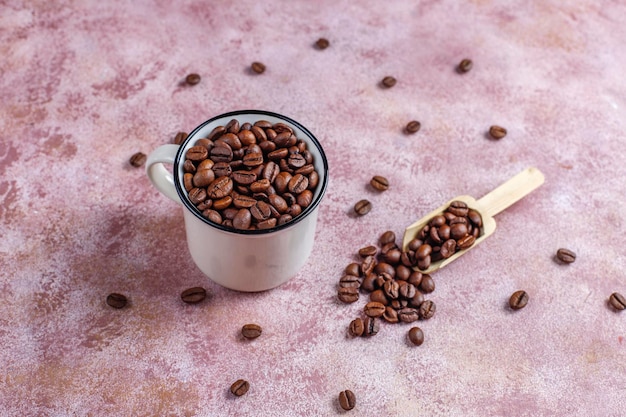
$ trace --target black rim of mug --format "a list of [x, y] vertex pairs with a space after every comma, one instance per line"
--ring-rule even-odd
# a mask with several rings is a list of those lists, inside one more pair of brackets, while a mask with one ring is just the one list
[[[179, 150], [175, 158], [173, 171], [175, 187], [180, 198], [187, 209], [206, 224], [217, 229], [230, 233], [248, 235], [260, 235], [274, 233], [292, 227], [307, 217], [314, 211], [321, 201], [326, 191], [328, 183], [328, 162], [325, 153], [316, 137], [306, 128], [295, 120], [283, 115], [269, 111], [257, 110], [238, 110], [218, 115], [204, 122], [194, 129], [180, 146]], [[244, 115], [253, 115], [268, 116], [280, 119], [300, 129], [307, 137], [312, 145], [316, 147], [322, 159], [323, 171], [323, 179], [317, 187], [321, 187], [318, 194], [309, 206], [304, 209], [300, 214], [291, 221], [282, 225], [268, 229], [260, 230], [241, 230], [227, 227], [211, 222], [202, 215], [195, 205], [191, 203], [181, 183], [180, 172], [180, 162], [184, 157], [184, 150], [188, 144], [195, 135], [198, 131], [202, 129], [207, 125], [219, 119]]]

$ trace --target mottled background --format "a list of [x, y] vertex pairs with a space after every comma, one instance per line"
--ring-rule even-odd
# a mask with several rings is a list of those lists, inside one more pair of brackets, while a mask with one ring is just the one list
[[[352, 416], [623, 416], [626, 403], [626, 314], [609, 309], [606, 298], [614, 291], [626, 292], [625, 128], [626, 4], [622, 1], [451, 1], [153, 1], [0, 1], [0, 372], [0, 416], [324, 416], [344, 414], [335, 400], [341, 390], [352, 389], [358, 402]], [[147, 153], [216, 114], [246, 107], [280, 112], [302, 123], [317, 136], [328, 154], [331, 184], [321, 206], [315, 248], [305, 268], [287, 284], [265, 293], [245, 294], [223, 289], [198, 272], [186, 248], [181, 208], [154, 190], [142, 169], [129, 166], [129, 157], [137, 151]], [[349, 339], [346, 325], [361, 313], [363, 301], [348, 306], [336, 302], [336, 283], [360, 247], [373, 243], [388, 228], [400, 236], [406, 226], [459, 193], [480, 197], [527, 166], [537, 166], [547, 177], [544, 186], [498, 216], [496, 233], [458, 261], [435, 274], [437, 314], [421, 324], [427, 340], [420, 348], [406, 343], [407, 325], [383, 325], [375, 338]], [[180, 291], [201, 284], [211, 293], [202, 305], [184, 305]], [[506, 306], [510, 293], [523, 288], [531, 295], [527, 308], [513, 313]], [[116, 311], [105, 304], [106, 295], [115, 291], [128, 295], [130, 307]], [[263, 325], [262, 337], [243, 342], [238, 331], [248, 321]], [[388, 191], [379, 194], [366, 186], [373, 175], [385, 175], [392, 183]], [[560, 246], [578, 253], [575, 264], [559, 265], [552, 257]], [[227, 389], [239, 377], [251, 382], [249, 394], [234, 399]], [[361, 219], [350, 214], [355, 201], [370, 198], [373, 210]], [[509, 134], [498, 142], [485, 135], [492, 123], [507, 127]], [[466, 56], [475, 62], [471, 72], [459, 75], [454, 68]], [[189, 72], [199, 72], [203, 81], [192, 88], [181, 83]], [[413, 118], [423, 123], [420, 132], [408, 136], [402, 129]], [[253, 60], [267, 64], [266, 73], [254, 76], [248, 69]], [[383, 90], [378, 83], [387, 74], [398, 78], [397, 86]], [[323, 52], [312, 45], [322, 35], [332, 44]]]

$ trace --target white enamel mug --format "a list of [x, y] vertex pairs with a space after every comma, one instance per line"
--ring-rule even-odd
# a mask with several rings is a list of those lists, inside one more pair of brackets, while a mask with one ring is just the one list
[[[211, 118], [193, 130], [181, 145], [167, 144], [155, 149], [147, 159], [146, 172], [153, 185], [162, 193], [173, 201], [182, 205], [188, 247], [192, 258], [200, 270], [213, 281], [230, 289], [247, 292], [263, 291], [274, 288], [289, 280], [304, 266], [313, 248], [319, 204], [326, 190], [328, 182], [328, 163], [320, 143], [305, 127], [290, 118], [271, 112], [252, 110], [246, 110], [227, 113]], [[314, 193], [312, 203], [290, 222], [267, 230], [237, 230], [214, 223], [205, 218], [189, 199], [183, 184], [183, 166], [185, 153], [199, 138], [205, 138], [216, 126], [224, 126], [233, 119], [237, 119], [240, 124], [249, 123], [253, 124], [260, 120], [285, 123], [293, 129], [295, 135], [306, 142], [308, 149], [314, 157], [314, 165], [319, 177], [319, 183]], [[173, 164], [172, 174], [163, 164]]]

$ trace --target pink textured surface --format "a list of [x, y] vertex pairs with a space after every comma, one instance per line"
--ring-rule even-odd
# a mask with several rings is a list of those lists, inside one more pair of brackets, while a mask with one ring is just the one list
[[[182, 1], [53, 1], [24, 2], [8, 0], [0, 3], [0, 319], [0, 415], [5, 416], [296, 416], [341, 415], [336, 399], [340, 390], [351, 389], [358, 399], [351, 416], [623, 416], [626, 403], [626, 315], [611, 310], [605, 302], [612, 291], [626, 292], [626, 211], [622, 202], [626, 191], [626, 87], [624, 83], [626, 6], [620, 1], [453, 1]], [[283, 113], [307, 126], [323, 144], [330, 162], [330, 187], [321, 207], [315, 248], [305, 268], [288, 283], [270, 292], [247, 294], [224, 290], [198, 272], [187, 252], [180, 208], [152, 188], [143, 170], [131, 167], [127, 160], [136, 151], [148, 152], [216, 114], [248, 107]], [[363, 302], [345, 306], [336, 301], [336, 282], [357, 251], [389, 228], [399, 235], [410, 223], [454, 196], [467, 193], [478, 198], [527, 166], [536, 166], [547, 176], [545, 185], [497, 217], [498, 231], [468, 255], [435, 274], [437, 315], [422, 323], [427, 341], [416, 349], [405, 342], [409, 325], [384, 325], [373, 339], [351, 339], [345, 334], [349, 321], [361, 314]], [[183, 288], [204, 285], [211, 296], [201, 305], [185, 306], [178, 297]], [[527, 308], [514, 313], [505, 307], [510, 293], [524, 288], [532, 298]], [[238, 330], [248, 321], [263, 325], [263, 336], [253, 341], [241, 341]], [[574, 265], [562, 266], [551, 258], [558, 247], [569, 247], [579, 255]], [[127, 293], [132, 305], [115, 311], [104, 303], [107, 293]], [[381, 195], [365, 186], [376, 173], [390, 178], [391, 188]], [[235, 399], [227, 390], [238, 377], [251, 381], [249, 394]], [[350, 215], [354, 202], [368, 197], [375, 207], [362, 219]], [[498, 142], [484, 136], [491, 123], [507, 127], [509, 135]], [[465, 56], [474, 60], [474, 69], [462, 76], [454, 66]], [[401, 131], [411, 119], [421, 120], [422, 130], [410, 137]], [[202, 82], [192, 88], [180, 84], [188, 72], [199, 72]], [[257, 59], [268, 66], [264, 75], [252, 75], [247, 67]], [[381, 89], [378, 82], [388, 74], [399, 80], [393, 89]], [[332, 46], [322, 52], [312, 46], [320, 35], [328, 38]]]

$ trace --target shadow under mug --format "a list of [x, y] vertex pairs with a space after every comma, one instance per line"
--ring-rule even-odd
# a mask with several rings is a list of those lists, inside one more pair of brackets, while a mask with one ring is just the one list
[[[304, 126], [286, 116], [266, 111], [244, 110], [226, 113], [209, 119], [193, 130], [181, 145], [167, 144], [155, 149], [147, 159], [146, 172], [153, 185], [167, 197], [183, 206], [187, 243], [192, 258], [200, 270], [214, 282], [230, 289], [247, 292], [263, 291], [277, 287], [297, 274], [307, 261], [313, 247], [319, 204], [326, 191], [328, 183], [328, 162], [319, 141]], [[279, 122], [289, 125], [297, 137], [305, 142], [314, 159], [314, 166], [319, 176], [319, 182], [315, 190], [311, 204], [290, 222], [268, 230], [237, 230], [214, 223], [205, 218], [189, 199], [183, 184], [183, 165], [186, 152], [198, 139], [205, 138], [216, 126], [224, 126], [233, 119], [237, 119], [242, 124], [266, 120], [273, 124]], [[163, 164], [173, 164], [172, 174]]]

